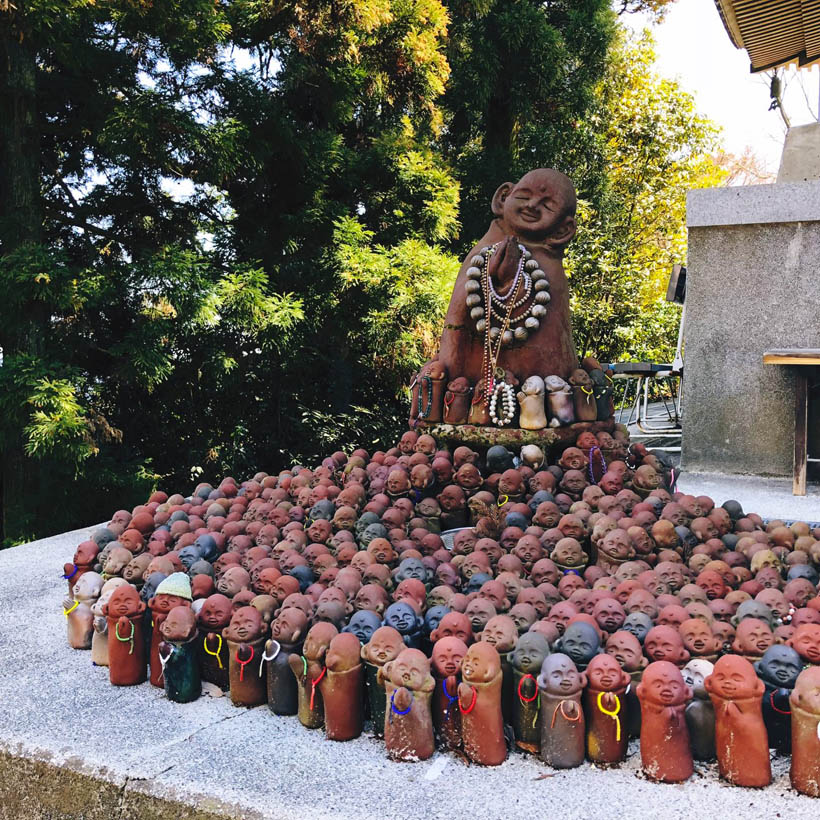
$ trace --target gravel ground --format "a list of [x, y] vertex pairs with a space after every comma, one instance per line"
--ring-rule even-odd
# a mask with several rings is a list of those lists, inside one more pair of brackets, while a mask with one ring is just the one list
[[132, 790], [225, 811], [226, 816], [276, 818], [280, 820], [339, 818], [429, 820], [436, 818], [519, 818], [548, 812], [564, 819], [671, 818], [690, 820], [694, 816], [743, 816], [803, 818], [816, 817], [820, 804], [789, 789], [788, 759], [774, 759], [774, 783], [763, 791], [731, 787], [717, 780], [716, 765], [698, 765], [694, 776], [683, 785], [653, 784], [642, 777], [637, 743], [633, 742], [627, 761], [620, 768], [603, 770], [588, 763], [574, 770], [554, 771], [535, 759], [514, 752], [503, 765], [492, 769], [471, 766], [451, 755], [437, 754], [432, 760], [413, 764], [388, 761], [382, 743], [366, 736], [347, 743], [328, 742], [320, 731], [305, 730], [295, 718], [274, 717], [265, 706], [250, 710], [233, 707], [228, 698], [204, 697], [191, 704], [173, 704], [149, 684], [124, 689], [109, 686], [106, 669], [91, 666], [90, 653], [68, 649], [61, 608], [65, 587], [61, 567], [91, 528], [46, 539], [0, 553], [0, 597], [7, 615], [0, 636], [3, 670], [0, 680], [0, 751], [68, 766]]

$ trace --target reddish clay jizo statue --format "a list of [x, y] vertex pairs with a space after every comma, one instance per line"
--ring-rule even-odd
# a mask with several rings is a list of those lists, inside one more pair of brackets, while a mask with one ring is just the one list
[[134, 586], [124, 585], [115, 590], [103, 611], [108, 621], [109, 645], [109, 677], [112, 684], [118, 686], [136, 685], [147, 680], [147, 663], [145, 638], [143, 628], [143, 617], [146, 607]]
[[685, 704], [692, 696], [692, 690], [685, 684], [679, 668], [669, 661], [655, 661], [647, 667], [637, 688], [637, 693], [641, 707], [641, 726], [640, 745], [643, 770], [650, 779], [665, 782], [677, 783], [688, 779], [694, 771], [694, 767], [685, 715]]
[[543, 761], [554, 768], [575, 768], [583, 762], [585, 749], [585, 721], [580, 697], [587, 681], [586, 673], [579, 673], [571, 659], [566, 654], [554, 653], [544, 660], [538, 680], [540, 703], [541, 757]]
[[361, 734], [363, 721], [363, 669], [360, 657], [361, 645], [357, 637], [351, 633], [340, 633], [331, 640], [326, 656], [326, 673], [319, 684], [324, 705], [324, 714], [326, 735], [328, 739], [342, 741], [353, 739]]
[[[467, 256], [457, 279], [445, 322], [438, 359], [451, 375], [459, 374], [474, 383], [486, 376], [482, 369], [485, 335], [495, 324], [483, 325], [476, 309], [480, 304], [482, 270], [476, 266], [480, 257], [482, 266], [486, 263], [494, 291], [502, 297], [513, 288], [510, 298], [518, 299], [524, 292], [522, 274], [526, 266], [520, 263], [523, 248], [531, 257], [532, 264], [526, 271], [532, 273], [533, 289], [529, 298], [529, 315], [535, 321], [515, 321], [525, 308], [513, 309], [511, 327], [520, 332], [507, 331], [509, 335], [491, 334], [490, 339], [502, 343], [495, 364], [524, 376], [557, 374], [565, 378], [577, 365], [569, 318], [569, 292], [561, 261], [564, 249], [575, 234], [575, 191], [569, 179], [561, 173], [548, 169], [538, 169], [528, 173], [516, 183], [503, 183], [493, 197], [492, 210], [495, 217], [488, 231]], [[540, 292], [548, 295], [536, 301], [534, 296]], [[469, 295], [479, 295], [478, 301], [468, 299]], [[483, 249], [494, 247], [492, 254]]]
[[800, 793], [815, 797], [820, 797], [820, 667], [814, 666], [803, 670], [798, 677], [790, 697], [792, 737], [792, 754], [790, 774], [792, 787]]
[[432, 713], [435, 732], [437, 737], [446, 748], [455, 749], [461, 745], [461, 723], [457, 700], [457, 687], [463, 659], [467, 652], [467, 644], [456, 636], [444, 636], [435, 641], [432, 652], [432, 669], [435, 681], [435, 687], [432, 703]]
[[712, 674], [703, 682], [715, 708], [716, 728], [716, 749], [720, 776], [735, 785], [751, 787], [762, 787], [771, 783], [771, 770], [766, 729], [762, 718], [761, 702], [765, 687], [749, 661], [737, 655], [725, 655], [718, 660]]
[[67, 580], [69, 597], [73, 596], [73, 588], [84, 574], [94, 570], [99, 550], [98, 545], [92, 540], [88, 540], [80, 543], [77, 547], [74, 554], [72, 562], [64, 564], [64, 573], [63, 577]]
[[224, 629], [229, 625], [232, 613], [231, 600], [217, 592], [206, 599], [197, 616], [199, 625], [202, 630], [200, 652], [200, 672], [203, 680], [215, 684], [225, 691], [229, 688], [229, 651], [227, 643], [222, 636]]
[[66, 597], [63, 602], [63, 613], [66, 619], [68, 643], [72, 649], [90, 649], [92, 645], [92, 639], [94, 628], [94, 615], [91, 609], [100, 597], [104, 582], [102, 576], [95, 572], [90, 571], [82, 574], [73, 588], [73, 597]]
[[324, 708], [319, 684], [326, 673], [325, 657], [331, 641], [338, 633], [336, 627], [327, 622], [318, 622], [308, 631], [301, 656], [294, 653], [289, 656], [288, 663], [297, 682], [299, 703], [298, 712], [299, 721], [307, 728], [321, 728], [324, 723]]
[[484, 641], [479, 641], [470, 647], [462, 662], [462, 682], [458, 688], [458, 694], [462, 725], [462, 741], [465, 754], [474, 762], [484, 765], [499, 765], [505, 760], [507, 751], [504, 737], [501, 704], [502, 676], [501, 660], [494, 646]]
[[229, 626], [223, 630], [223, 638], [227, 640], [229, 649], [229, 681], [231, 701], [235, 706], [254, 706], [266, 703], [267, 694], [266, 681], [262, 660], [265, 640], [265, 629], [261, 615], [257, 609], [251, 606], [242, 606], [233, 613]]
[[625, 759], [628, 745], [627, 710], [625, 692], [631, 681], [630, 676], [622, 670], [616, 659], [607, 653], [593, 657], [586, 669], [588, 684], [584, 697], [586, 724], [586, 734], [587, 756], [591, 761], [601, 764], [611, 764], [618, 763]]
[[420, 650], [409, 648], [402, 651], [395, 659], [384, 664], [379, 670], [378, 675], [385, 688], [388, 706], [386, 710], [384, 728], [385, 746], [388, 754], [393, 760], [408, 761], [425, 760], [432, 756], [435, 749], [432, 717], [430, 703], [435, 684], [430, 672], [430, 662]]

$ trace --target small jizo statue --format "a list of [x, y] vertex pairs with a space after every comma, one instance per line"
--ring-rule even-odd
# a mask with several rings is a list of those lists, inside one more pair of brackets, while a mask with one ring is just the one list
[[514, 650], [508, 655], [512, 668], [515, 697], [512, 706], [512, 722], [516, 745], [521, 749], [532, 754], [538, 754], [540, 747], [540, 728], [539, 724], [540, 698], [538, 690], [537, 677], [546, 658], [550, 653], [549, 643], [544, 636], [536, 632], [525, 632], [518, 640]]
[[169, 700], [180, 703], [186, 703], [197, 699], [201, 693], [201, 681], [199, 669], [198, 646], [198, 635], [196, 618], [190, 606], [175, 606], [164, 619], [160, 631], [163, 639], [158, 650], [163, 672], [164, 689]]
[[803, 670], [798, 677], [790, 697], [792, 729], [792, 755], [790, 775], [792, 786], [798, 791], [809, 796], [820, 797], [820, 667], [812, 666]]
[[647, 667], [637, 688], [637, 693], [641, 707], [641, 724], [640, 745], [643, 771], [651, 780], [675, 783], [685, 781], [694, 772], [694, 766], [685, 714], [686, 703], [692, 696], [692, 691], [684, 682], [680, 669], [669, 661], [655, 661]]
[[470, 647], [462, 663], [462, 682], [458, 688], [459, 707], [462, 721], [462, 737], [464, 752], [472, 761], [481, 765], [500, 765], [506, 758], [507, 749], [503, 729], [503, 721], [501, 705], [502, 677], [501, 659], [495, 647], [484, 641], [479, 641]]
[[583, 762], [585, 750], [585, 721], [581, 701], [582, 692], [587, 682], [586, 673], [579, 673], [571, 659], [566, 654], [556, 653], [548, 656], [543, 662], [538, 680], [540, 700], [541, 759], [554, 768], [575, 768]]
[[611, 764], [618, 763], [625, 759], [628, 745], [626, 689], [631, 681], [630, 675], [623, 671], [615, 658], [608, 654], [599, 654], [592, 659], [586, 669], [588, 685], [584, 695], [586, 722], [586, 734], [587, 756], [591, 761], [601, 764]]
[[299, 699], [298, 718], [305, 728], [321, 728], [324, 723], [324, 707], [319, 684], [327, 671], [325, 659], [331, 641], [339, 632], [330, 622], [318, 622], [311, 627], [307, 634], [301, 656], [294, 653], [289, 656], [288, 663], [297, 682]]
[[435, 750], [433, 726], [430, 703], [435, 684], [430, 672], [430, 661], [419, 649], [406, 648], [395, 659], [384, 664], [379, 670], [378, 675], [385, 688], [388, 705], [385, 716], [384, 729], [385, 745], [389, 756], [395, 760], [411, 761], [429, 759]]
[[66, 619], [68, 644], [73, 649], [91, 649], [94, 629], [94, 615], [92, 608], [100, 597], [104, 581], [102, 576], [95, 572], [89, 571], [82, 574], [73, 587], [73, 597], [66, 597], [63, 602], [63, 613]]
[[330, 642], [326, 657], [326, 673], [320, 684], [324, 707], [325, 727], [327, 739], [342, 741], [350, 740], [361, 735], [363, 720], [363, 671], [360, 654], [362, 645], [354, 634], [344, 632], [335, 636]]
[[379, 677], [379, 673], [384, 665], [390, 661], [395, 660], [405, 647], [401, 633], [391, 626], [380, 626], [372, 635], [370, 641], [361, 648], [361, 657], [364, 662], [366, 687], [373, 734], [377, 737], [382, 737], [385, 723], [386, 701], [384, 686]]
[[703, 682], [714, 671], [714, 664], [702, 658], [696, 658], [689, 661], [682, 671], [684, 682], [693, 690], [693, 699], [686, 705], [685, 716], [690, 736], [690, 743], [693, 755], [696, 760], [709, 761], [714, 760], [716, 755], [715, 744], [715, 719], [714, 708]]
[[453, 749], [459, 748], [461, 743], [461, 727], [460, 714], [457, 704], [458, 699], [457, 690], [463, 659], [468, 649], [467, 644], [460, 638], [452, 634], [436, 639], [432, 651], [432, 669], [435, 681], [435, 689], [432, 702], [432, 712], [435, 732], [438, 739], [446, 748]]
[[518, 402], [520, 407], [519, 425], [521, 429], [538, 430], [547, 427], [547, 421], [544, 404], [545, 398], [545, 386], [544, 381], [540, 376], [534, 375], [526, 379], [517, 395]]
[[229, 688], [229, 651], [227, 643], [222, 637], [224, 629], [229, 625], [232, 613], [231, 599], [219, 593], [215, 593], [206, 598], [197, 615], [198, 622], [203, 632], [200, 655], [200, 667], [202, 679], [218, 686], [224, 690]]
[[787, 646], [776, 645], [767, 649], [760, 661], [754, 664], [758, 677], [763, 681], [765, 688], [762, 706], [764, 722], [766, 726], [770, 748], [775, 748], [782, 754], [789, 754], [791, 750], [791, 714], [789, 699], [802, 668], [801, 658], [795, 650]]
[[116, 686], [136, 685], [147, 680], [147, 660], [143, 621], [146, 605], [140, 598], [137, 589], [130, 585], [124, 585], [115, 589], [109, 601], [102, 609], [108, 621], [109, 645], [109, 681]]
[[233, 613], [229, 626], [223, 632], [223, 637], [227, 640], [229, 648], [229, 681], [231, 701], [235, 706], [256, 706], [266, 702], [267, 695], [266, 682], [262, 660], [266, 630], [260, 612], [252, 606], [242, 606]]
[[739, 655], [725, 655], [718, 660], [712, 674], [704, 680], [704, 685], [711, 698], [715, 708], [716, 726], [716, 749], [720, 776], [735, 785], [750, 787], [765, 787], [771, 782], [771, 771], [767, 733], [763, 720], [761, 706], [762, 697], [765, 690], [764, 683], [756, 676], [754, 668], [749, 661]]
[[298, 691], [296, 682], [288, 664], [288, 659], [291, 654], [301, 655], [304, 638], [308, 630], [308, 618], [302, 610], [292, 606], [281, 611], [271, 624], [271, 637], [265, 645], [264, 659], [267, 667], [267, 696], [269, 709], [277, 715], [295, 715], [298, 711]]

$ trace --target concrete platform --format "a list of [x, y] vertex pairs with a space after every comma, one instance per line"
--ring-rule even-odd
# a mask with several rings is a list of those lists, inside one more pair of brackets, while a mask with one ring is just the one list
[[797, 520], [809, 522], [820, 527], [820, 484], [810, 482], [806, 496], [793, 496], [792, 491], [792, 478], [747, 476], [721, 473], [705, 473], [682, 471], [678, 481], [678, 490], [692, 495], [707, 495], [719, 504], [728, 499], [734, 499], [740, 502], [745, 512], [754, 512], [766, 519], [780, 519], [791, 522]]
[[587, 818], [688, 820], [698, 816], [743, 816], [807, 818], [815, 815], [820, 803], [790, 790], [787, 758], [774, 760], [775, 782], [760, 792], [720, 784], [715, 765], [698, 765], [696, 774], [683, 785], [658, 785], [643, 779], [635, 742], [623, 767], [606, 771], [587, 764], [573, 770], [558, 771], [516, 753], [497, 769], [471, 766], [451, 755], [436, 755], [431, 761], [402, 765], [387, 760], [382, 743], [367, 737], [343, 744], [325, 740], [321, 731], [306, 731], [295, 718], [277, 718], [264, 707], [248, 710], [233, 707], [228, 698], [202, 698], [186, 706], [172, 703], [148, 684], [127, 688], [110, 687], [106, 669], [91, 666], [90, 653], [70, 650], [64, 638], [62, 565], [90, 530], [81, 530], [0, 552], [0, 599], [3, 603], [3, 626], [0, 632], [0, 818], [106, 818], [233, 818], [403, 820], [524, 818], [551, 815], [567, 820]]

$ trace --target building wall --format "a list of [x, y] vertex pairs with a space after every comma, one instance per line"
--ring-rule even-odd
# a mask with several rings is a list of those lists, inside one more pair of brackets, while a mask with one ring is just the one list
[[[787, 476], [792, 474], [794, 399], [793, 368], [762, 364], [765, 350], [789, 347], [820, 348], [820, 182], [801, 183], [690, 191], [687, 203], [689, 237], [686, 306], [682, 466], [688, 470]], [[820, 456], [820, 415], [816, 398], [810, 411], [810, 455]]]

